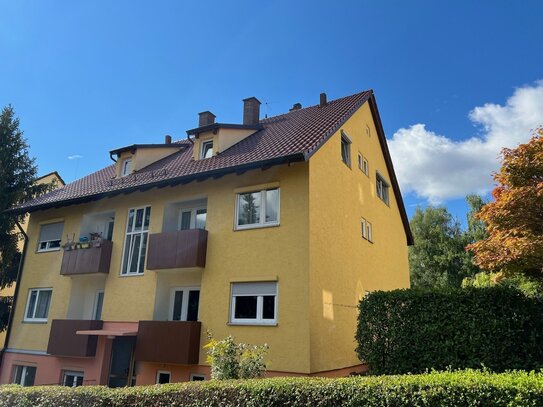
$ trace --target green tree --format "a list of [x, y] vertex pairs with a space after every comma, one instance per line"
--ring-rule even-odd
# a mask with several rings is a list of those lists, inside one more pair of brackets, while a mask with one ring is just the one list
[[424, 209], [417, 208], [410, 224], [415, 243], [409, 250], [409, 258], [411, 283], [413, 287], [427, 288], [440, 287], [460, 287], [464, 278], [473, 276], [481, 270], [473, 264], [471, 253], [466, 252], [465, 247], [469, 244], [486, 237], [486, 229], [484, 223], [474, 217], [475, 215], [485, 203], [481, 197], [476, 195], [469, 195], [465, 198], [470, 208], [467, 217], [467, 230], [463, 231], [460, 225], [444, 207], [436, 207], [430, 206]]
[[[27, 144], [22, 132], [19, 128], [19, 120], [15, 116], [12, 106], [7, 106], [2, 111], [0, 117], [0, 186], [1, 190], [0, 197], [0, 288], [10, 287], [16, 279], [20, 255], [18, 248], [18, 243], [21, 238], [20, 234], [16, 231], [16, 222], [24, 223], [24, 214], [16, 215], [4, 212], [10, 208], [24, 202], [51, 189], [51, 185], [38, 185], [34, 182], [37, 175], [37, 168], [34, 159], [30, 157]], [[9, 307], [3, 305], [0, 309], [0, 331], [5, 329], [7, 321], [6, 312], [9, 312]], [[10, 298], [2, 298], [0, 302], [5, 305], [10, 303]]]

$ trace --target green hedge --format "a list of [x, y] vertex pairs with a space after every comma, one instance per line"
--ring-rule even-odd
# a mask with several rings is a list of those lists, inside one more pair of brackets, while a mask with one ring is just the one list
[[0, 406], [65, 407], [79, 406], [83, 407], [158, 406], [206, 406], [365, 406], [543, 406], [543, 375], [539, 373], [516, 372], [499, 374], [477, 371], [459, 371], [400, 376], [376, 376], [341, 379], [290, 378], [261, 379], [241, 381], [217, 381], [184, 383], [116, 389], [101, 387], [82, 387], [76, 388], [56, 387], [36, 387], [24, 388], [13, 385], [0, 387]]
[[423, 291], [411, 289], [372, 293], [360, 302], [356, 339], [358, 344], [357, 351], [359, 358], [368, 364], [372, 374], [386, 374], [420, 373], [430, 369], [443, 370], [448, 368], [459, 369], [484, 367], [497, 372], [508, 370], [537, 370], [543, 367], [543, 303], [541, 299], [528, 298], [518, 291], [505, 287], [471, 288], [449, 290]]

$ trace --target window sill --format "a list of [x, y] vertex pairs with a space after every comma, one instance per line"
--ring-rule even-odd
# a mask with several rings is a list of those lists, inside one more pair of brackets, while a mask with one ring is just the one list
[[278, 325], [278, 323], [259, 323], [253, 322], [255, 323], [243, 322], [228, 322], [227, 325], [230, 326], [249, 326], [268, 327], [277, 327]]
[[238, 227], [240, 226], [238, 226], [234, 227], [234, 231], [240, 231], [258, 229], [268, 228], [279, 227], [280, 225], [280, 223], [276, 223], [272, 224], [254, 225], [247, 226]]
[[144, 276], [144, 273], [138, 273], [122, 274], [123, 273], [119, 274], [119, 277], [137, 277]]
[[49, 249], [40, 250], [36, 250], [36, 253], [42, 253], [57, 252], [61, 250], [60, 246], [59, 248]]
[[22, 323], [35, 324], [46, 324], [49, 322], [46, 320], [23, 320]]

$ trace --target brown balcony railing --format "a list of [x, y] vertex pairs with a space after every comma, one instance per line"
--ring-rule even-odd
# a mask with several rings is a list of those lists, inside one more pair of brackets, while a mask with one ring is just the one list
[[199, 358], [201, 323], [194, 321], [140, 321], [137, 338], [135, 352], [135, 360], [140, 361], [160, 363], [189, 364], [198, 364]]
[[74, 275], [100, 273], [109, 273], [112, 249], [112, 242], [108, 240], [103, 240], [100, 247], [94, 247], [82, 249], [70, 250], [65, 250], [64, 253], [60, 273], [62, 275]]
[[96, 320], [62, 320], [56, 319], [52, 321], [47, 351], [50, 355], [73, 357], [91, 357], [96, 355], [97, 336], [87, 335], [77, 335], [76, 332], [82, 330], [97, 330], [102, 328], [102, 321]]
[[205, 267], [207, 246], [207, 239], [208, 231], [201, 229], [191, 229], [172, 232], [167, 232], [149, 235], [149, 244], [147, 264], [147, 269], [151, 270], [196, 267]]

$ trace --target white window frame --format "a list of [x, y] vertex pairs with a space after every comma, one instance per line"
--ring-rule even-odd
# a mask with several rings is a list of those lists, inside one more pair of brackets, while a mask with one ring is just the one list
[[[253, 283], [266, 283], [275, 284], [276, 292], [275, 291], [274, 312], [274, 319], [266, 319], [262, 318], [263, 310], [263, 297], [272, 295], [270, 294], [261, 294], [255, 293], [240, 295], [233, 295], [233, 286], [236, 284], [242, 284], [245, 282], [231, 283], [231, 287], [230, 300], [231, 304], [230, 309], [230, 319], [229, 323], [232, 325], [269, 325], [273, 326], [277, 325], [278, 299], [278, 285], [277, 281], [256, 281]], [[248, 318], [235, 318], [236, 298], [243, 296], [257, 296], [257, 303], [256, 318], [252, 319]]]
[[369, 126], [367, 124], [366, 127], [366, 133], [368, 137], [371, 137], [371, 131]]
[[[214, 144], [213, 139], [209, 139], [207, 140], [203, 140], [201, 141], [200, 150], [200, 159], [204, 159], [213, 157], [214, 151]], [[206, 157], [205, 155], [206, 151], [205, 146], [211, 144], [211, 155], [210, 157]]]
[[[37, 252], [41, 253], [43, 252], [47, 252], [58, 251], [61, 249], [62, 233], [61, 234], [60, 239], [48, 240], [39, 240], [40, 236], [38, 236], [38, 241]], [[45, 226], [56, 224], [65, 223], [62, 221], [60, 222], [55, 222], [47, 223], [40, 225], [40, 235], [41, 235], [42, 228]], [[58, 242], [60, 246], [50, 247], [50, 246], [52, 242]], [[46, 243], [46, 248], [42, 249], [40, 248], [42, 243]]]
[[[81, 377], [82, 381], [82, 384], [80, 385], [83, 385], [84, 377], [84, 372], [78, 371], [74, 371], [64, 370], [63, 373], [63, 380], [62, 385], [65, 386], [66, 386], [66, 382], [67, 378], [66, 376], [71, 375], [75, 377]], [[77, 387], [77, 380], [69, 387]]]
[[[246, 192], [240, 192], [236, 194], [235, 219], [234, 230], [241, 230], [259, 228], [276, 226], [280, 225], [281, 200], [281, 196], [280, 187], [271, 187], [266, 189], [245, 191]], [[239, 208], [241, 196], [247, 194], [251, 194], [254, 193], [260, 193], [261, 197], [260, 215], [260, 219], [259, 223], [248, 224], [244, 225], [239, 225]], [[277, 220], [271, 221], [266, 222], [266, 208], [267, 202], [266, 197], [267, 191], [271, 190], [277, 190], [278, 195], [277, 210]]]
[[363, 157], [362, 170], [362, 171], [365, 175], [369, 177], [369, 165], [368, 161], [366, 157]]
[[[34, 382], [35, 380], [35, 376], [37, 372], [37, 368], [36, 366], [24, 365], [14, 365], [12, 376], [12, 381], [11, 379], [12, 384], [17, 384], [22, 386], [32, 386], [35, 384], [34, 383], [27, 385], [25, 385], [24, 381], [27, 373], [27, 368], [31, 368], [35, 369]], [[20, 369], [18, 368], [22, 369], [21, 376], [21, 382], [17, 383], [15, 381], [17, 374], [17, 369]]]
[[[173, 317], [175, 300], [175, 293], [179, 291], [183, 291], [183, 295], [181, 309], [181, 317], [180, 321], [187, 321], [188, 308], [189, 294], [190, 291], [199, 291], [201, 296], [201, 286], [193, 286], [187, 287], [183, 286], [181, 287], [172, 287], [170, 294], [170, 303], [168, 317], [168, 321], [173, 321]], [[198, 307], [198, 311], [197, 320], [201, 319], [200, 318], [200, 307]]]
[[[195, 229], [196, 227], [196, 216], [198, 211], [201, 210], [205, 210], [207, 215], [207, 207], [205, 206], [200, 206], [196, 207], [192, 207], [182, 208], [179, 210], [178, 221], [178, 226], [177, 230], [181, 230], [182, 222], [182, 214], [185, 212], [191, 212], [191, 216], [190, 225], [189, 229]], [[207, 222], [207, 217], [206, 218], [206, 224]]]
[[[145, 230], [145, 219], [147, 212], [152, 210], [150, 205], [143, 206], [134, 208], [130, 208], [127, 213], [126, 230], [123, 243], [123, 250], [121, 262], [121, 266], [120, 275], [124, 277], [129, 276], [140, 276], [144, 274], [145, 268], [145, 262], [147, 259], [147, 252], [146, 252], [143, 260], [144, 264], [141, 272], [137, 272], [140, 268], [141, 256], [141, 252], [142, 248], [140, 244], [140, 246], [138, 254], [136, 272], [129, 272], [127, 267], [127, 272], [124, 272], [125, 266], [125, 258], [126, 244], [128, 236], [135, 236], [139, 234], [141, 235], [141, 242], [143, 242], [143, 236], [147, 233], [147, 242], [146, 246], [144, 250], [147, 251], [149, 244], [149, 226]], [[136, 215], [139, 208], [144, 210], [143, 214], [142, 227], [140, 231], [134, 231], [136, 223]], [[129, 225], [130, 211], [134, 211], [134, 220], [132, 226], [132, 231], [128, 231]], [[128, 263], [130, 263], [130, 258], [134, 258], [129, 256]], [[133, 241], [136, 239], [132, 239], [132, 243]], [[132, 257], [134, 254], [132, 252]]]
[[366, 240], [368, 239], [367, 230], [367, 222], [365, 218], [361, 218], [361, 234], [362, 238], [366, 239]]
[[97, 290], [95, 293], [94, 303], [93, 307], [92, 320], [100, 320], [102, 319], [100, 314], [100, 318], [98, 319], [96, 313], [97, 313], [98, 301], [100, 294], [102, 294], [102, 306], [101, 313], [102, 315], [103, 310], [104, 290]]
[[361, 153], [359, 151], [358, 156], [358, 166], [359, 170], [362, 170], [363, 157]]
[[[24, 318], [23, 320], [26, 322], [47, 322], [52, 298], [52, 294], [53, 288], [32, 288], [28, 290], [28, 295], [25, 309]], [[51, 295], [49, 299], [49, 303], [47, 309], [47, 318], [38, 318], [34, 317], [37, 307], [39, 300], [40, 292], [51, 291]], [[28, 313], [30, 304], [31, 297], [33, 292], [37, 292], [36, 300], [34, 304], [34, 308], [32, 313], [33, 317], [27, 317]]]
[[379, 172], [376, 172], [376, 192], [377, 196], [386, 204], [389, 205], [390, 203], [390, 185], [385, 179]]
[[193, 379], [197, 378], [195, 377], [202, 378], [203, 381], [207, 380], [206, 376], [203, 374], [191, 373], [190, 376], [190, 381], [196, 381]]
[[130, 157], [123, 159], [123, 161], [121, 163], [120, 176], [123, 177], [127, 176], [131, 174], [132, 161], [132, 157]]
[[373, 240], [372, 223], [367, 221], [366, 227], [367, 231], [367, 240], [371, 243], [375, 242]]
[[[341, 161], [350, 168], [351, 168], [351, 148], [352, 142], [351, 138], [347, 135], [347, 133], [342, 130], [341, 133], [341, 138], [340, 153]], [[343, 149], [343, 145], [345, 142], [346, 148], [346, 160], [343, 159], [343, 155], [342, 153]]]
[[155, 383], [155, 384], [159, 384], [159, 376], [162, 374], [168, 374], [169, 378], [168, 383], [172, 383], [172, 376], [171, 371], [159, 370], [157, 370], [156, 378]]

